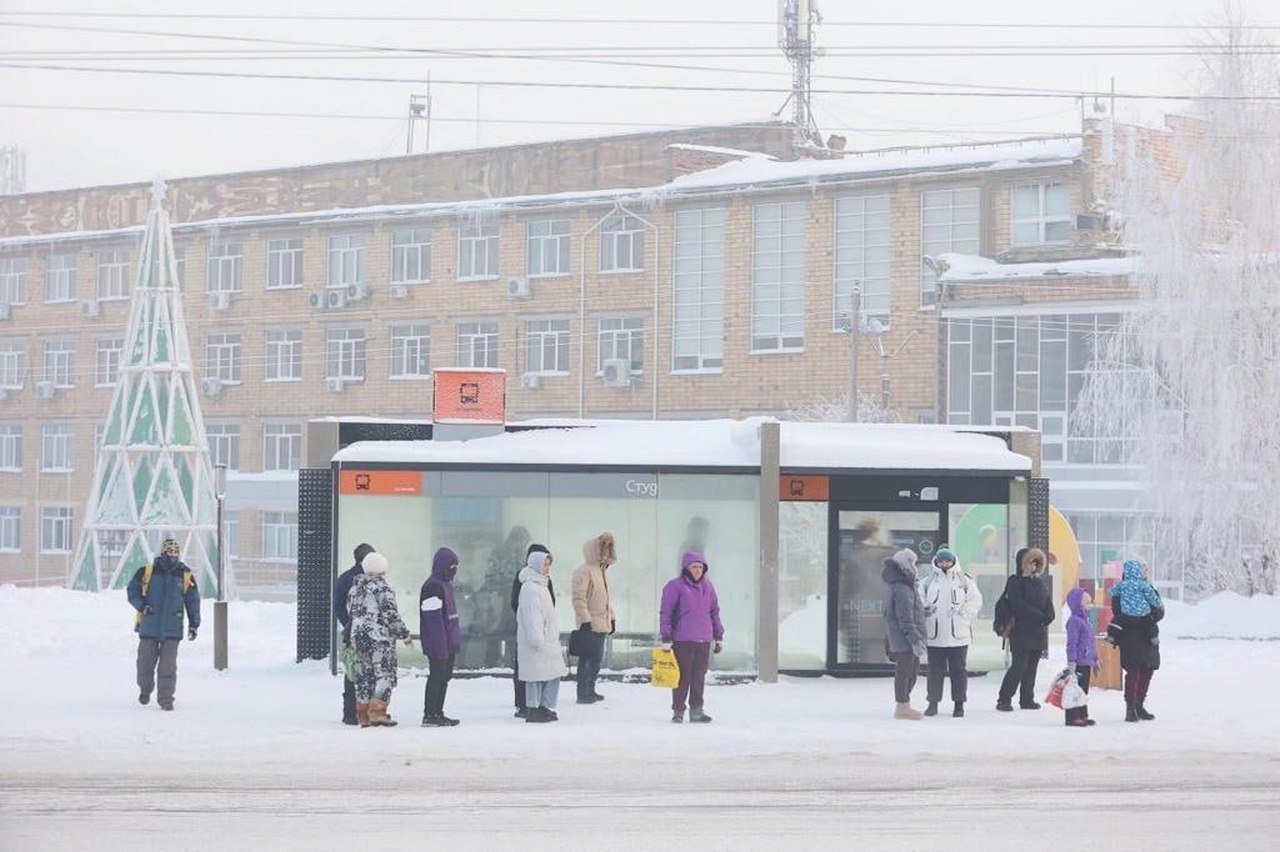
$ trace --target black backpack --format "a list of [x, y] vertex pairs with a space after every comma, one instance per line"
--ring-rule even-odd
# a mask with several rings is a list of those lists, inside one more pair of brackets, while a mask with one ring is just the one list
[[1013, 611], [1008, 599], [1007, 587], [995, 603], [992, 628], [996, 635], [1006, 639], [1011, 635], [1015, 622]]

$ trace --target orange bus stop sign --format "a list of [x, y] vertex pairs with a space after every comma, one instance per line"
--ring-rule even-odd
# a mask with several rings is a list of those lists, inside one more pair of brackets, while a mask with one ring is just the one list
[[506, 372], [499, 369], [451, 368], [440, 368], [433, 371], [433, 421], [437, 423], [492, 424], [503, 424], [505, 420], [505, 406]]

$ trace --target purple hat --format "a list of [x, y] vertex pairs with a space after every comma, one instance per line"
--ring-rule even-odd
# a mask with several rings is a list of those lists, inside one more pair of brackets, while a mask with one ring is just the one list
[[701, 553], [696, 551], [688, 551], [683, 554], [681, 561], [682, 570], [687, 570], [692, 564], [701, 564], [704, 568], [704, 572], [708, 568], [705, 556]]

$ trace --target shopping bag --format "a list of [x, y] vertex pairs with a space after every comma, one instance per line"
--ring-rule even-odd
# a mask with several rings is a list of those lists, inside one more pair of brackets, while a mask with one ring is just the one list
[[1049, 692], [1046, 697], [1045, 702], [1053, 706], [1063, 708], [1062, 698], [1064, 689], [1068, 681], [1073, 679], [1074, 675], [1073, 671], [1069, 668], [1065, 668], [1054, 678]]
[[344, 673], [345, 678], [350, 682], [355, 683], [359, 672], [358, 660], [355, 649], [349, 645], [344, 645], [340, 652], [340, 660]]
[[1065, 685], [1061, 694], [1061, 705], [1064, 710], [1076, 709], [1087, 706], [1087, 695], [1080, 684], [1076, 676], [1070, 677]]
[[679, 667], [673, 651], [662, 648], [654, 648], [652, 652], [652, 668], [651, 683], [654, 687], [674, 689], [678, 686], [680, 677]]
[[1120, 652], [1117, 646], [1104, 639], [1096, 639], [1096, 646], [1098, 653], [1099, 671], [1091, 683], [1091, 688], [1118, 690], [1122, 689], [1123, 681]]

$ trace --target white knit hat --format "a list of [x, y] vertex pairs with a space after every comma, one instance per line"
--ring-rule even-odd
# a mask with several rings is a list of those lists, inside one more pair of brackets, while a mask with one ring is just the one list
[[389, 564], [387, 558], [381, 554], [375, 551], [365, 555], [361, 562], [361, 567], [364, 573], [376, 575], [386, 575]]

